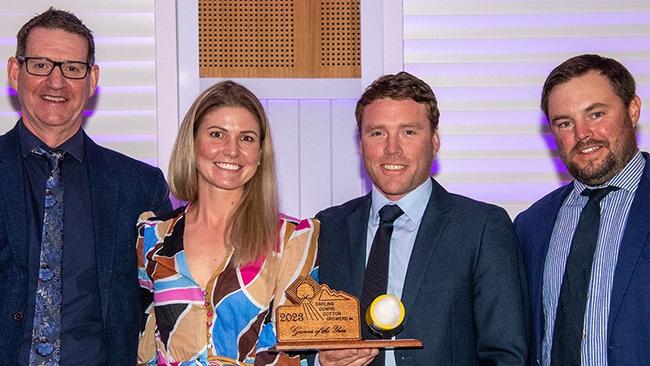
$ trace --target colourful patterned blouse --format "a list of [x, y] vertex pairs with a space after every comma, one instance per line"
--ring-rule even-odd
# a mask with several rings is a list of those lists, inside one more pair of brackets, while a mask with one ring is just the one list
[[143, 295], [144, 326], [141, 330], [138, 353], [138, 363], [148, 365], [209, 365], [232, 364], [261, 365], [272, 364], [278, 357], [277, 353], [264, 352], [276, 342], [273, 321], [276, 307], [286, 301], [284, 290], [300, 275], [311, 274], [316, 262], [317, 240], [320, 225], [317, 220], [307, 219], [300, 221], [283, 216], [279, 219], [280, 239], [270, 255], [238, 268], [226, 261], [225, 268], [208, 282], [207, 288], [202, 288], [192, 278], [183, 248], [183, 237], [186, 207], [182, 207], [163, 217], [153, 217], [151, 212], [143, 213], [138, 224], [139, 234], [137, 244], [139, 280]]

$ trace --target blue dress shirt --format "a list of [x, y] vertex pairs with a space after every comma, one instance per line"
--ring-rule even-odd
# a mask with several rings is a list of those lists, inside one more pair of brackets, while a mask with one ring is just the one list
[[[373, 184], [371, 196], [372, 201], [368, 224], [366, 247], [366, 264], [369, 255], [375, 233], [379, 225], [379, 211], [385, 204], [397, 204], [404, 213], [393, 224], [393, 231], [390, 244], [390, 255], [387, 293], [401, 298], [409, 262], [420, 224], [426, 209], [432, 190], [432, 183], [430, 178], [415, 189], [407, 194], [397, 201], [389, 201]], [[386, 350], [385, 366], [396, 366], [394, 351]]]
[[[596, 249], [594, 256], [585, 312], [581, 357], [583, 366], [607, 366], [607, 337], [608, 321], [612, 288], [619, 250], [629, 212], [645, 166], [645, 160], [639, 151], [630, 162], [608, 182], [601, 186], [588, 188], [601, 188], [607, 186], [615, 186], [621, 189], [610, 193], [601, 202], [601, 219]], [[556, 312], [564, 272], [574, 232], [578, 224], [580, 214], [588, 199], [580, 194], [588, 186], [574, 180], [574, 187], [561, 206], [552, 234], [545, 263], [543, 279], [544, 337], [542, 345], [542, 366], [549, 366]]]

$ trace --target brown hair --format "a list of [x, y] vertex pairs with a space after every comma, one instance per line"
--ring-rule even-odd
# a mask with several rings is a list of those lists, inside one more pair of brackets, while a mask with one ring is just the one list
[[356, 106], [355, 115], [359, 131], [361, 131], [363, 109], [377, 99], [392, 99], [399, 100], [410, 99], [418, 103], [426, 105], [429, 119], [432, 131], [436, 131], [439, 121], [440, 114], [437, 105], [437, 100], [430, 86], [422, 80], [405, 71], [394, 74], [390, 74], [382, 76], [374, 81], [363, 93]]
[[[88, 44], [88, 49], [86, 62], [93, 65], [95, 61], [95, 46], [92, 31], [85, 26], [81, 20], [72, 13], [67, 11], [56, 9], [51, 6], [48, 10], [34, 17], [22, 26], [17, 35], [17, 44], [15, 56], [25, 56], [27, 40], [30, 32], [33, 28], [59, 29], [70, 33], [77, 34], [85, 38]], [[82, 61], [80, 60], [67, 60], [70, 61]]]
[[278, 195], [271, 135], [267, 116], [259, 100], [250, 90], [232, 81], [225, 81], [216, 84], [207, 89], [198, 96], [183, 119], [171, 156], [168, 175], [171, 192], [178, 198], [190, 202], [197, 201], [198, 187], [194, 147], [195, 135], [206, 114], [221, 107], [241, 107], [250, 112], [260, 124], [261, 161], [254, 176], [244, 186], [244, 193], [228, 220], [226, 227], [226, 243], [234, 249], [233, 261], [236, 266], [255, 260], [261, 255], [267, 254], [277, 240], [278, 230]]
[[573, 57], [565, 61], [551, 71], [544, 84], [541, 99], [541, 108], [548, 119], [548, 104], [550, 94], [555, 86], [566, 82], [572, 79], [583, 75], [591, 71], [595, 71], [599, 74], [605, 76], [609, 81], [616, 95], [620, 97], [625, 107], [628, 107], [636, 94], [635, 87], [635, 80], [628, 70], [616, 60], [593, 54], [585, 54]]

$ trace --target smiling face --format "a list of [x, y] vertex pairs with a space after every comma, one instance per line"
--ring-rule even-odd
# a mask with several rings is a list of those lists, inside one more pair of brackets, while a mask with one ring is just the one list
[[242, 194], [246, 183], [255, 175], [260, 159], [261, 140], [259, 124], [254, 115], [244, 108], [240, 107], [220, 107], [205, 114], [198, 127], [195, 138], [195, 155], [199, 192], [210, 189], [234, 191], [238, 194]]
[[560, 157], [576, 180], [591, 186], [603, 184], [623, 169], [637, 151], [637, 147], [634, 130], [639, 120], [640, 108], [640, 99], [635, 96], [627, 108], [616, 94], [607, 78], [594, 71], [581, 75], [554, 87], [549, 96], [548, 113], [551, 131], [556, 140]]
[[419, 186], [429, 177], [432, 161], [440, 146], [438, 131], [432, 131], [431, 124], [427, 117], [427, 107], [410, 99], [399, 100], [389, 99], [377, 99], [365, 107], [362, 114], [361, 132], [361, 149], [366, 169], [376, 187], [389, 199], [394, 201], [399, 199]]
[[[36, 76], [28, 73], [25, 65], [13, 57], [8, 60], [8, 74], [11, 87], [16, 90], [20, 102], [23, 121], [28, 129], [51, 147], [55, 147], [62, 143], [77, 132], [82, 123], [82, 112], [88, 100], [94, 93], [99, 74], [98, 68], [94, 65], [84, 79], [74, 80], [65, 78], [62, 74], [60, 68], [56, 67], [49, 76]], [[45, 57], [55, 61], [86, 61], [88, 50], [87, 40], [80, 35], [57, 29], [49, 29], [37, 27], [31, 30], [26, 41], [25, 57]]]

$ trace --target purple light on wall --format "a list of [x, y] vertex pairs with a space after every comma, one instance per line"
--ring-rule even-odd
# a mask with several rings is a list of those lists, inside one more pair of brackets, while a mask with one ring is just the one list
[[632, 12], [623, 12], [609, 13], [605, 12], [583, 13], [564, 13], [555, 12], [544, 14], [495, 14], [430, 16], [432, 15], [408, 15], [404, 17], [404, 23], [408, 25], [406, 34], [421, 34], [432, 29], [441, 29], [445, 30], [456, 29], [464, 30], [475, 29], [482, 29], [488, 32], [501, 31], [505, 28], [512, 28], [516, 31], [512, 36], [517, 36], [516, 30], [524, 30], [528, 31], [553, 27], [559, 29], [583, 29], [587, 27], [591, 27], [595, 24], [599, 26], [630, 26], [634, 25], [647, 26], [647, 14]]

